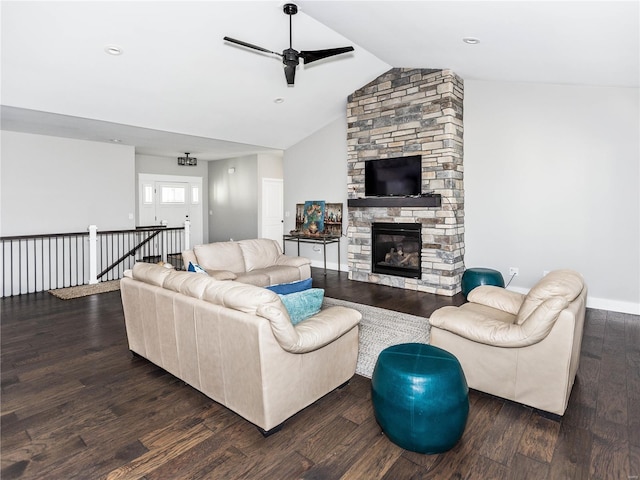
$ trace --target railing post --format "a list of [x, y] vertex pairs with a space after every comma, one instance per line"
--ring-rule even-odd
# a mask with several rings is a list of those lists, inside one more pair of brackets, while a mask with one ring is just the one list
[[185, 237], [184, 242], [184, 250], [189, 250], [190, 248], [190, 222], [189, 220], [185, 220], [184, 227], [184, 233]]
[[97, 225], [91, 225], [88, 227], [89, 233], [89, 284], [98, 284], [97, 275]]

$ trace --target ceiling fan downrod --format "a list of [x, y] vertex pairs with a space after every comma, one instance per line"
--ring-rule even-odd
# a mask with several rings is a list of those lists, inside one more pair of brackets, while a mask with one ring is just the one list
[[290, 3], [288, 3], [283, 6], [283, 12], [289, 16], [289, 21], [290, 25], [289, 32], [290, 47], [288, 48], [292, 49], [292, 15], [296, 15], [298, 11], [298, 7], [294, 4]]

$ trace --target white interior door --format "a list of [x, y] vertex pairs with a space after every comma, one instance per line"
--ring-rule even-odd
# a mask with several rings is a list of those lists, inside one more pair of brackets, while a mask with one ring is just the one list
[[282, 249], [283, 223], [283, 179], [262, 178], [262, 193], [261, 236], [264, 238], [269, 238], [277, 241]]

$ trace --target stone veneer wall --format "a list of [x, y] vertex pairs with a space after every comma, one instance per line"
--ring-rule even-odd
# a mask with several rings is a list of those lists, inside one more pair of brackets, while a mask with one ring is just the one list
[[[464, 263], [463, 115], [463, 81], [450, 70], [394, 68], [352, 94], [348, 100], [347, 110], [348, 132], [348, 199], [364, 197], [364, 164], [365, 160], [422, 154], [422, 193], [431, 191], [442, 195], [442, 207], [348, 207], [348, 262], [350, 279], [451, 296], [459, 292]], [[421, 279], [413, 279], [372, 273], [371, 258], [371, 226], [373, 222], [422, 223]]]

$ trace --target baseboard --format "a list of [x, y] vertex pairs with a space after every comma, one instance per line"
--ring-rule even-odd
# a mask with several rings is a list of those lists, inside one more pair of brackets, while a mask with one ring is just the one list
[[[347, 271], [347, 266], [342, 266], [342, 268], [338, 268], [338, 263], [336, 262], [327, 261], [327, 270], [336, 270]], [[317, 268], [324, 269], [324, 262], [321, 260], [313, 260], [312, 258], [311, 262], [311, 266]]]
[[640, 304], [638, 303], [628, 302], [616, 300], [597, 298], [587, 296], [587, 307], [595, 309], [604, 310], [635, 315], [640, 315]]

